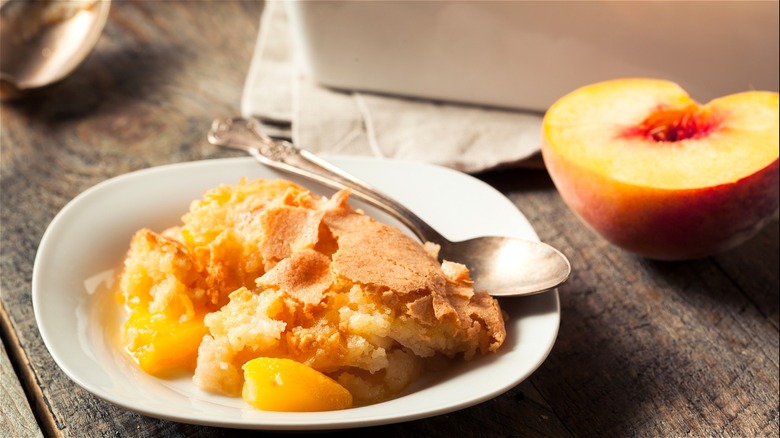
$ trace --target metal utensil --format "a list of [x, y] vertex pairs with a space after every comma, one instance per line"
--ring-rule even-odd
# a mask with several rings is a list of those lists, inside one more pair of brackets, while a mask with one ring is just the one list
[[62, 79], [75, 70], [93, 49], [103, 30], [107, 20], [111, 0], [46, 1], [8, 0], [2, 2], [0, 9], [0, 98], [7, 99], [18, 97], [26, 90], [42, 87], [53, 83]]
[[289, 142], [275, 140], [263, 133], [258, 120], [239, 118], [215, 119], [208, 134], [208, 141], [215, 145], [237, 149], [247, 152], [262, 164], [299, 175], [336, 189], [350, 188], [355, 196], [387, 212], [397, 218], [422, 240], [440, 244], [440, 258], [461, 263], [468, 267], [475, 282], [475, 290], [485, 290], [495, 296], [511, 296], [528, 295], [546, 291], [558, 286], [567, 280], [572, 269], [566, 257], [555, 248], [540, 242], [507, 237], [492, 236], [482, 237], [457, 242], [449, 241], [410, 210], [373, 187], [309, 152], [298, 148]]

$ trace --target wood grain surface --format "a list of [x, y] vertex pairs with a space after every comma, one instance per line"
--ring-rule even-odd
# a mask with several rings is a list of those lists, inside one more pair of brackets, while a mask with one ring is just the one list
[[[470, 436], [749, 437], [778, 436], [778, 362], [780, 339], [778, 303], [778, 218], [753, 239], [735, 250], [713, 257], [689, 262], [665, 263], [639, 258], [611, 246], [579, 222], [562, 201], [544, 170], [504, 169], [477, 175], [506, 195], [525, 214], [542, 239], [561, 249], [573, 263], [572, 279], [561, 288], [562, 321], [558, 339], [548, 359], [529, 379], [497, 398], [457, 412], [421, 420], [360, 430], [375, 436]], [[36, 249], [49, 222], [69, 200], [93, 185], [113, 176], [157, 165], [238, 155], [208, 145], [204, 135], [213, 118], [238, 114], [241, 92], [256, 39], [263, 3], [248, 1], [114, 1], [107, 27], [94, 53], [72, 76], [57, 84], [0, 107], [0, 289], [4, 315], [3, 340], [9, 355], [0, 359], [3, 397], [0, 436], [26, 436], [107, 437], [260, 436], [264, 434], [198, 426], [151, 418], [116, 407], [81, 389], [64, 375], [47, 351], [36, 327], [31, 301], [31, 277]], [[11, 418], [13, 406], [29, 406], [36, 416], [26, 415], [27, 424]], [[28, 402], [7, 403], [23, 388]]]
[[[9, 436], [38, 437], [43, 436], [32, 409], [25, 394], [22, 384], [18, 378], [18, 374], [14, 368], [14, 363], [20, 364], [24, 362], [18, 358], [9, 359], [5, 346], [5, 342], [12, 343], [15, 337], [6, 313], [0, 301], [0, 333], [3, 333], [3, 342], [0, 342], [0, 432]], [[11, 354], [21, 351], [15, 342], [11, 347]]]

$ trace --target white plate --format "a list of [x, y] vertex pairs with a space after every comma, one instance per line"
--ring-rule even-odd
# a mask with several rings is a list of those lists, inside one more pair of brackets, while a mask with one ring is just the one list
[[[558, 291], [523, 298], [501, 299], [501, 306], [508, 312], [507, 339], [498, 353], [455, 365], [446, 373], [423, 379], [398, 398], [378, 404], [341, 411], [310, 413], [282, 413], [254, 410], [239, 399], [208, 394], [196, 388], [189, 377], [163, 380], [144, 374], [118, 347], [117, 336], [121, 316], [111, 288], [133, 232], [145, 226], [158, 231], [178, 223], [191, 201], [200, 198], [205, 190], [221, 184], [235, 184], [242, 177], [285, 178], [301, 183], [316, 193], [328, 195], [330, 190], [263, 167], [248, 157], [177, 164], [139, 171], [105, 181], [77, 196], [55, 217], [43, 237], [35, 261], [32, 284], [33, 303], [40, 334], [57, 364], [77, 384], [109, 402], [150, 416], [191, 423], [240, 428], [306, 430], [347, 428], [405, 421], [446, 413], [488, 400], [508, 390], [527, 378], [546, 358], [557, 336], [560, 314]], [[532, 227], [510, 201], [482, 181], [452, 170], [424, 164], [353, 157], [329, 157], [332, 162], [371, 183], [408, 206], [449, 238], [460, 239], [486, 234], [502, 234], [537, 239]], [[354, 205], [383, 221], [399, 224], [370, 207], [353, 200]]]

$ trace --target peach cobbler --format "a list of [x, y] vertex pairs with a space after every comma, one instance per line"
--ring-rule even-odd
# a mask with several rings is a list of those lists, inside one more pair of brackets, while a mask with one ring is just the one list
[[192, 371], [195, 384], [206, 391], [239, 396], [260, 409], [298, 411], [332, 410], [381, 401], [398, 394], [435, 362], [454, 357], [471, 358], [496, 351], [505, 339], [504, 320], [497, 301], [486, 293], [473, 291], [467, 268], [459, 263], [437, 261], [437, 246], [428, 242], [423, 246], [396, 228], [381, 223], [348, 205], [349, 190], [339, 191], [329, 198], [320, 197], [291, 182], [282, 180], [243, 180], [232, 186], [224, 185], [206, 192], [202, 199], [194, 201], [179, 226], [157, 233], [147, 229], [139, 230], [132, 239], [120, 280], [120, 299], [130, 314], [123, 330], [123, 346], [145, 372], [159, 376]]

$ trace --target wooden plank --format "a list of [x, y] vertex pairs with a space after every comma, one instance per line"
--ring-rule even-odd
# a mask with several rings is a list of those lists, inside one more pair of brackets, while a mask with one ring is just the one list
[[14, 342], [15, 338], [4, 307], [0, 301], [0, 435], [11, 437], [42, 437], [43, 433], [39, 427], [11, 360], [8, 356], [5, 344], [10, 344], [11, 348], [18, 349], [18, 345]]

